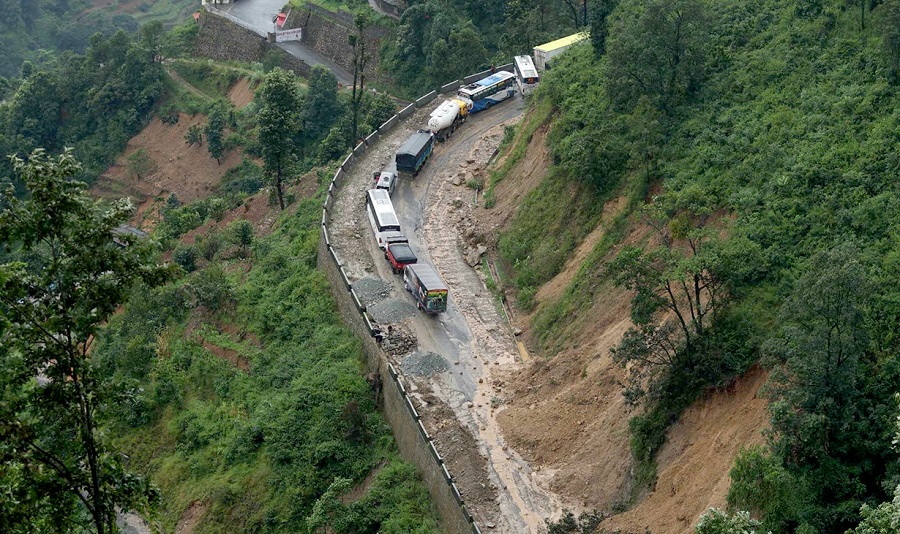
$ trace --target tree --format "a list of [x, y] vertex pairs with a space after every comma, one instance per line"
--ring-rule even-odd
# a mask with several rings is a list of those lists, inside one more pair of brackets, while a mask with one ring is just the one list
[[101, 534], [114, 531], [116, 509], [146, 509], [156, 501], [157, 493], [146, 481], [124, 469], [121, 457], [104, 442], [100, 431], [110, 404], [124, 401], [129, 395], [100, 375], [92, 361], [91, 344], [101, 327], [122, 303], [135, 283], [157, 286], [170, 279], [171, 269], [151, 262], [152, 248], [129, 234], [116, 235], [122, 247], [113, 242], [114, 230], [130, 217], [133, 208], [127, 199], [111, 205], [93, 202], [85, 190], [85, 184], [70, 179], [82, 170], [68, 149], [55, 160], [37, 149], [27, 161], [13, 159], [14, 172], [25, 185], [29, 195], [24, 201], [7, 192], [7, 208], [0, 216], [0, 239], [21, 260], [0, 265], [0, 315], [8, 321], [0, 326], [0, 368], [4, 398], [0, 408], [0, 479], [5, 499], [16, 500], [17, 516], [4, 516], [4, 530], [46, 523], [61, 531], [76, 530], [87, 512], [94, 529]]
[[773, 427], [779, 434], [780, 447], [786, 448], [784, 457], [801, 463], [828, 452], [830, 441], [834, 440], [843, 422], [856, 414], [846, 412], [858, 392], [860, 358], [868, 343], [868, 338], [863, 310], [868, 305], [869, 285], [855, 245], [845, 243], [818, 253], [811, 258], [809, 268], [798, 280], [791, 295], [783, 305], [780, 315], [782, 326], [780, 335], [768, 341], [763, 349], [782, 365], [774, 373], [773, 404]]
[[658, 207], [648, 207], [646, 220], [654, 230], [660, 246], [647, 250], [636, 247], [625, 247], [611, 264], [610, 269], [617, 284], [633, 291], [631, 318], [635, 325], [626, 332], [621, 343], [612, 351], [614, 360], [629, 369], [626, 396], [633, 402], [644, 394], [645, 386], [652, 389], [656, 380], [675, 367], [693, 368], [693, 360], [725, 294], [725, 283], [719, 272], [719, 259], [715, 251], [716, 243], [702, 216], [695, 216], [700, 222], [695, 222], [691, 215], [683, 214], [672, 220]]
[[192, 145], [197, 144], [198, 146], [202, 145], [202, 130], [199, 125], [195, 124], [190, 126], [185, 136], [185, 141], [188, 145]]
[[[772, 448], [787, 468], [803, 474], [819, 492], [818, 502], [826, 506], [836, 505], [848, 514], [859, 507], [867, 475], [876, 476], [874, 462], [881, 462], [871, 449], [883, 449], [883, 438], [871, 430], [881, 424], [878, 405], [891, 399], [878, 399], [867, 385], [865, 355], [869, 342], [865, 310], [869, 307], [872, 291], [857, 249], [852, 243], [842, 243], [813, 255], [780, 312], [781, 332], [765, 343], [763, 349], [775, 365], [770, 380], [770, 410], [773, 433]], [[849, 518], [835, 515], [822, 521], [826, 526], [844, 526]]]
[[536, 43], [543, 43], [550, 39], [549, 29], [553, 26], [554, 15], [551, 3], [540, 0], [508, 0], [505, 8], [506, 30], [501, 38], [502, 49], [510, 55], [516, 55], [529, 52]]
[[878, 507], [874, 508], [865, 503], [862, 507], [860, 513], [862, 520], [859, 524], [852, 532], [852, 534], [893, 534], [900, 531], [900, 485], [894, 491], [893, 501], [881, 503]]
[[367, 18], [362, 14], [357, 14], [355, 18], [356, 33], [349, 36], [349, 43], [353, 51], [353, 60], [354, 76], [351, 103], [352, 120], [351, 125], [351, 134], [352, 143], [356, 143], [358, 136], [358, 121], [360, 108], [365, 90], [365, 70], [369, 57], [367, 51], [367, 45], [364, 34], [364, 30], [368, 24]]
[[223, 100], [218, 100], [212, 105], [204, 131], [207, 141], [207, 147], [210, 155], [214, 157], [219, 165], [224, 150], [224, 138], [223, 133], [227, 122], [228, 112], [227, 105]]
[[888, 77], [891, 84], [896, 85], [900, 84], [900, 0], [886, 0], [884, 4], [879, 8], [880, 15], [879, 24], [882, 34], [883, 46], [888, 57], [889, 63]]
[[[479, 32], [469, 20], [458, 25], [450, 34], [448, 38], [449, 56], [459, 60], [456, 69], [450, 77], [432, 80], [438, 84], [444, 84], [456, 78], [466, 75], [470, 69], [486, 65], [488, 53]], [[457, 62], [447, 62], [446, 57], [441, 60], [452, 65]]]
[[316, 65], [311, 69], [308, 82], [308, 90], [302, 106], [300, 117], [303, 133], [307, 141], [315, 142], [321, 139], [340, 115], [340, 107], [338, 101], [338, 82], [333, 72], [324, 66]]
[[720, 509], [714, 508], [710, 508], [701, 517], [695, 529], [695, 534], [758, 534], [761, 525], [760, 522], [751, 518], [749, 513], [745, 511], [738, 511], [734, 515], [730, 515]]
[[165, 29], [161, 21], [155, 20], [143, 24], [140, 28], [140, 45], [150, 53], [152, 62], [162, 62], [161, 52], [163, 44], [163, 37]]
[[610, 97], [619, 108], [628, 110], [632, 108], [641, 96], [648, 96], [656, 107], [667, 114], [671, 114], [675, 106], [683, 96], [696, 89], [703, 75], [706, 61], [705, 56], [709, 17], [703, 4], [698, 0], [647, 0], [622, 3], [612, 16], [606, 46], [608, 60], [606, 72]]
[[643, 166], [645, 171], [645, 179], [648, 184], [651, 178], [651, 172], [654, 168], [663, 140], [663, 134], [662, 115], [651, 103], [647, 96], [642, 96], [628, 118], [629, 149], [632, 162]]
[[231, 236], [231, 241], [241, 247], [243, 255], [246, 257], [250, 246], [252, 245], [254, 237], [254, 232], [252, 223], [244, 219], [238, 219], [229, 224], [228, 228]]
[[265, 169], [276, 189], [279, 205], [282, 211], [285, 207], [283, 193], [283, 174], [295, 148], [292, 135], [297, 131], [297, 112], [299, 101], [295, 79], [293, 73], [276, 68], [267, 75], [259, 94], [260, 101], [259, 124], [259, 142]]
[[577, 30], [587, 22], [587, 0], [563, 0], [563, 2], [572, 19], [573, 28]]
[[595, 54], [598, 58], [605, 54], [606, 50], [606, 40], [609, 34], [608, 23], [608, 18], [613, 11], [619, 0], [596, 0], [590, 18], [590, 37]]
[[765, 447], [756, 445], [740, 451], [729, 474], [732, 481], [727, 498], [729, 507], [748, 510], [763, 519], [760, 532], [772, 531], [776, 532], [791, 531], [789, 526], [798, 524], [802, 511], [810, 497], [809, 489], [803, 481], [784, 468], [779, 459], [768, 452]]
[[385, 93], [378, 93], [367, 101], [367, 108], [365, 122], [372, 130], [376, 129], [389, 120], [396, 112], [396, 106], [393, 100]]

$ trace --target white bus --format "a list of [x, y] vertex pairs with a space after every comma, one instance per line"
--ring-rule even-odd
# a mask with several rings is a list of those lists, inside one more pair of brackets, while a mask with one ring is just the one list
[[516, 79], [521, 93], [524, 95], [533, 91], [540, 78], [536, 68], [530, 56], [515, 56], [514, 61]]
[[383, 189], [369, 189], [366, 195], [366, 211], [376, 239], [379, 247], [384, 249], [389, 239], [394, 237], [401, 236], [399, 220], [393, 208], [388, 190]]
[[499, 71], [483, 79], [462, 87], [458, 91], [458, 95], [472, 101], [473, 105], [470, 113], [475, 113], [488, 108], [495, 104], [513, 96], [515, 92], [513, 85], [515, 82], [515, 75], [509, 72], [503, 71]]

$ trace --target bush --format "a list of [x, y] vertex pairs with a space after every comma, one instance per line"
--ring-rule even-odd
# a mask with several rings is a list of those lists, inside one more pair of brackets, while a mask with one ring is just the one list
[[180, 265], [186, 272], [190, 273], [197, 269], [196, 261], [199, 255], [197, 249], [194, 245], [180, 245], [173, 253], [172, 257], [176, 264]]
[[235, 292], [223, 269], [218, 264], [213, 264], [195, 274], [189, 282], [191, 292], [197, 304], [213, 312], [229, 308], [235, 304]]

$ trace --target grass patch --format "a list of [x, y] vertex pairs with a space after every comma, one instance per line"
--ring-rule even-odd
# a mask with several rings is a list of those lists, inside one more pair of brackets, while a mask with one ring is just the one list
[[519, 305], [526, 309], [532, 309], [537, 289], [558, 274], [584, 237], [595, 227], [602, 212], [603, 201], [597, 199], [590, 186], [569, 180], [559, 168], [554, 167], [547, 178], [525, 197], [508, 230], [501, 235], [499, 242], [500, 255], [507, 265], [512, 267]]
[[179, 59], [172, 62], [168, 65], [189, 83], [210, 97], [214, 98], [218, 97], [225, 98], [229, 90], [240, 77], [248, 74], [259, 75], [253, 71], [239, 70], [208, 60], [195, 60]]
[[553, 108], [548, 100], [540, 100], [535, 108], [529, 112], [525, 120], [515, 127], [515, 131], [510, 140], [509, 131], [504, 131], [504, 138], [500, 148], [502, 153], [508, 151], [502, 165], [498, 169], [489, 171], [489, 180], [484, 195], [485, 207], [490, 208], [495, 204], [494, 189], [496, 185], [506, 177], [524, 156], [536, 130], [549, 121], [553, 113]]

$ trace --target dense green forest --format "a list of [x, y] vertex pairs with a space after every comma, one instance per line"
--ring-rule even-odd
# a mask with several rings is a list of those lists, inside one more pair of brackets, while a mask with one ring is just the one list
[[[330, 165], [352, 145], [351, 121], [355, 112], [359, 128], [370, 129], [395, 113], [388, 96], [366, 94], [355, 107], [329, 70], [315, 67], [307, 81], [264, 65], [220, 64], [188, 57], [197, 26], [191, 21], [164, 33], [161, 23], [148, 23], [135, 34], [93, 35], [84, 55], [68, 52], [26, 68], [0, 105], [0, 146], [5, 156], [1, 175], [9, 190], [0, 208], [0, 333], [2, 337], [0, 483], [0, 531], [33, 532], [86, 529], [109, 533], [116, 508], [137, 509], [169, 531], [192, 505], [202, 507], [200, 531], [436, 532], [435, 511], [413, 467], [401, 461], [365, 374], [359, 342], [341, 325], [323, 275], [315, 269], [325, 169], [307, 174], [315, 165]], [[85, 191], [154, 115], [171, 124], [182, 113], [206, 115], [206, 123], [183, 141], [204, 146], [214, 166], [226, 151], [241, 150], [248, 158], [230, 170], [209, 197], [184, 205], [174, 194], [165, 200], [150, 242], [111, 231], [134, 214], [130, 203], [93, 202]], [[271, 235], [257, 236], [251, 223], [240, 220], [181, 244], [181, 236], [204, 223], [219, 221], [267, 184], [276, 185], [284, 212]], [[240, 76], [259, 86], [255, 100], [238, 111], [224, 96]], [[292, 188], [302, 174], [318, 192], [299, 198]], [[126, 162], [137, 177], [149, 166], [137, 150]], [[168, 74], [172, 70], [195, 87], [192, 92]], [[71, 333], [57, 348], [57, 329]], [[171, 253], [173, 269], [161, 261]]]
[[[612, 283], [633, 290], [632, 318], [635, 325], [613, 355], [630, 369], [627, 397], [645, 408], [632, 422], [632, 442], [639, 482], [653, 484], [654, 459], [668, 425], [706, 388], [724, 384], [757, 361], [772, 370], [768, 388], [772, 428], [765, 447], [746, 450], [734, 465], [729, 504], [762, 518], [762, 532], [842, 532], [858, 523], [860, 506], [890, 500], [900, 480], [900, 457], [892, 444], [896, 431], [900, 305], [900, 106], [898, 87], [899, 2], [622, 0], [603, 21], [594, 20], [593, 42], [574, 49], [545, 76], [517, 136], [521, 146], [542, 121], [551, 120], [550, 143], [554, 165], [548, 178], [524, 201], [518, 217], [500, 240], [502, 254], [513, 274], [521, 306], [532, 306], [535, 289], [555, 275], [599, 219], [603, 200], [622, 195], [630, 198], [629, 209], [607, 224], [605, 234], [562, 297], [539, 309], [534, 321], [537, 337], [550, 355], [565, 343], [570, 322], [562, 319], [586, 312]], [[638, 244], [619, 249], [615, 245], [632, 230], [645, 236]]]
[[138, 30], [139, 25], [154, 20], [170, 25], [182, 20], [200, 4], [187, 0], [148, 0], [126, 8], [117, 0], [107, 2], [84, 0], [1, 0], [0, 13], [5, 14], [0, 21], [0, 50], [4, 51], [0, 59], [0, 101], [3, 87], [10, 82], [6, 79], [18, 78], [24, 62], [39, 64], [54, 60], [59, 52], [69, 51], [81, 54], [88, 48], [91, 36], [98, 32], [109, 38], [119, 29], [131, 34]]

